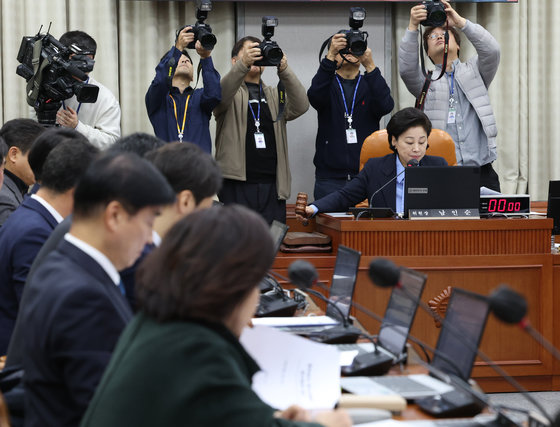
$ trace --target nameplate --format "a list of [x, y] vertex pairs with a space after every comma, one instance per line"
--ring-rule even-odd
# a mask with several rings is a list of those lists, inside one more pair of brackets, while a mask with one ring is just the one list
[[479, 219], [480, 217], [479, 213], [479, 209], [467, 209], [464, 208], [460, 209], [409, 209], [409, 219]]

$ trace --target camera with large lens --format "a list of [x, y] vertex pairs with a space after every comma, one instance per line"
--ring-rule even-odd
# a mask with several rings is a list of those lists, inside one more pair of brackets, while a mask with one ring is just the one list
[[[191, 32], [193, 32], [195, 36], [194, 40], [186, 46], [189, 49], [194, 49], [197, 40], [199, 40], [202, 46], [206, 50], [212, 50], [217, 42], [217, 38], [212, 32], [211, 28], [208, 24], [204, 23], [208, 16], [208, 12], [212, 10], [212, 4], [211, 0], [197, 0], [196, 6], [197, 8], [196, 14], [197, 22], [193, 25], [191, 25]], [[177, 31], [177, 37], [182, 30], [189, 25], [185, 25]]]
[[427, 12], [427, 19], [421, 22], [422, 26], [433, 27], [441, 27], [445, 25], [447, 18], [444, 6], [439, 0], [428, 0], [423, 2], [426, 8]]
[[367, 42], [368, 32], [358, 30], [363, 26], [366, 15], [365, 9], [360, 7], [352, 7], [350, 10], [349, 22], [350, 30], [342, 30], [338, 32], [346, 35], [347, 45], [344, 49], [340, 50], [340, 54], [351, 54], [358, 57], [364, 54], [367, 49]]
[[39, 34], [23, 37], [18, 53], [17, 59], [20, 63], [15, 72], [27, 81], [27, 103], [35, 109], [39, 123], [50, 126], [54, 126], [56, 122], [56, 113], [61, 106], [63, 101], [75, 95], [79, 103], [93, 103], [97, 101], [99, 87], [91, 84], [87, 84], [88, 77], [86, 73], [93, 70], [94, 60], [81, 53], [80, 49], [74, 46], [68, 47], [62, 44], [50, 34]]
[[278, 19], [273, 16], [264, 16], [262, 19], [262, 32], [263, 40], [260, 45], [262, 59], [254, 63], [255, 66], [278, 66], [283, 58], [283, 53], [276, 41], [271, 41], [271, 39], [274, 34], [274, 29], [278, 24]]

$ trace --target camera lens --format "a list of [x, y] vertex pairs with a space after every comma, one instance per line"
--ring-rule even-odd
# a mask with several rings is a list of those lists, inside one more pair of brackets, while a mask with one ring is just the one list
[[356, 56], [360, 56], [364, 54], [367, 48], [367, 43], [363, 40], [356, 40], [352, 42], [351, 43], [349, 49], [350, 49], [350, 53], [351, 53]]
[[216, 44], [217, 40], [214, 34], [206, 32], [204, 33], [200, 30], [199, 39], [203, 48], [207, 50], [212, 50]]
[[435, 25], [433, 26], [439, 27], [445, 25], [446, 19], [446, 15], [445, 11], [437, 10], [436, 10], [431, 13], [429, 17], [430, 21]]
[[266, 45], [262, 50], [262, 54], [264, 58], [266, 58], [271, 65], [276, 65], [280, 64], [281, 60], [282, 60], [283, 54], [282, 50], [277, 46]]

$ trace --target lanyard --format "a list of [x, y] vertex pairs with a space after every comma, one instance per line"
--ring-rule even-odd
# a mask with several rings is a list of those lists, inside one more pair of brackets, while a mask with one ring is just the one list
[[249, 99], [249, 110], [251, 111], [253, 118], [255, 122], [256, 132], [260, 132], [260, 122], [261, 104], [262, 90], [262, 86], [263, 85], [259, 84], [259, 89], [258, 106], [257, 115], [256, 117]]
[[186, 121], [186, 117], [188, 106], [189, 100], [191, 95], [189, 94], [187, 97], [185, 105], [184, 114], [183, 120], [181, 129], [180, 127], [179, 129], [179, 124], [177, 114], [177, 108], [176, 103], [173, 97], [169, 93], [169, 97], [172, 99], [174, 108], [174, 113], [176, 121], [177, 128], [178, 134], [179, 142], [182, 142], [183, 138], [185, 125]]
[[[76, 111], [76, 114], [78, 114], [80, 110], [82, 103], [80, 102]], [[66, 108], [64, 101], [62, 101], [62, 105], [65, 110]], [[85, 84], [88, 84], [89, 80], [89, 76], [88, 78], [85, 82]]]
[[352, 127], [352, 119], [358, 87], [360, 83], [362, 77], [363, 76], [359, 75], [355, 88], [352, 101], [351, 110], [349, 114], [348, 112], [348, 108], [346, 100], [344, 91], [341, 83], [339, 78], [336, 74], [335, 76], [336, 78], [340, 88], [343, 100], [343, 102], [345, 110], [345, 118], [347, 119], [350, 130]]
[[449, 104], [450, 108], [453, 108], [455, 102], [454, 95], [454, 71], [449, 74], [450, 83], [449, 94]]

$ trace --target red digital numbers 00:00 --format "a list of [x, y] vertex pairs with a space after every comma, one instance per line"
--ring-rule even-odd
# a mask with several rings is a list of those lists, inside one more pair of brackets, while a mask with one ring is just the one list
[[519, 202], [508, 201], [505, 199], [490, 199], [488, 206], [488, 212], [516, 212], [520, 211], [521, 207], [521, 203]]

